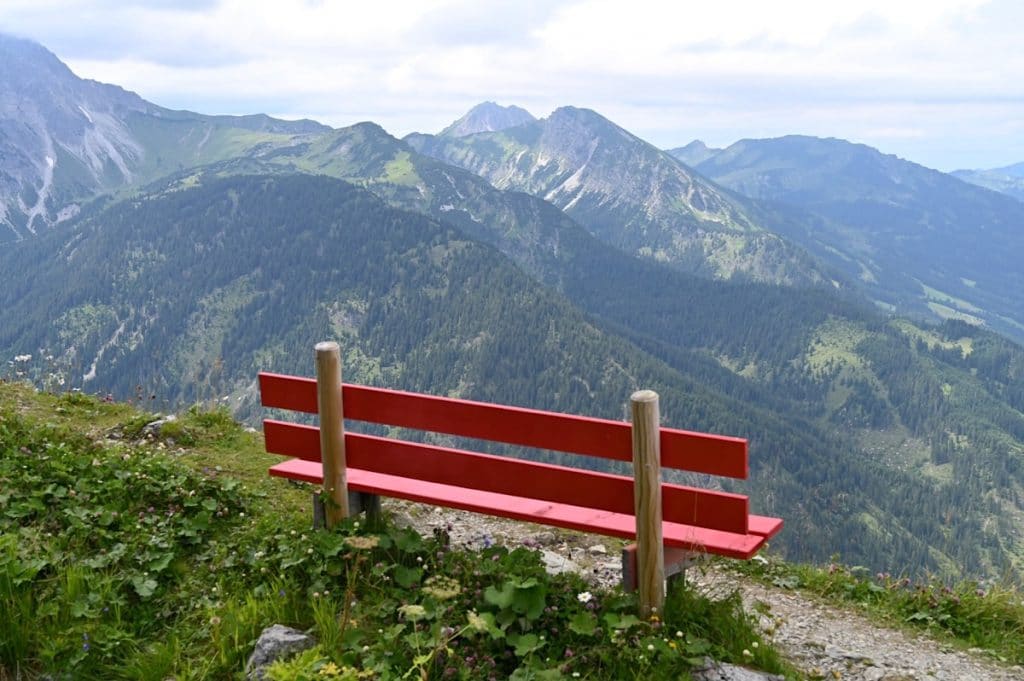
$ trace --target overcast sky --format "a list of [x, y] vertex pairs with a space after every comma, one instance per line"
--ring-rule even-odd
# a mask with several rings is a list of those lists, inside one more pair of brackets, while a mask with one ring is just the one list
[[483, 99], [523, 106], [540, 118], [562, 104], [591, 108], [660, 147], [675, 147], [697, 138], [719, 147], [743, 138], [804, 134], [848, 138], [938, 169], [993, 167], [1024, 161], [1024, 3], [1020, 0], [669, 0], [663, 1], [547, 0], [0, 0], [0, 30], [40, 41], [83, 77], [121, 85], [160, 105], [209, 113], [264, 113], [289, 118], [309, 117], [337, 127], [373, 119], [398, 137], [412, 131], [436, 132]]

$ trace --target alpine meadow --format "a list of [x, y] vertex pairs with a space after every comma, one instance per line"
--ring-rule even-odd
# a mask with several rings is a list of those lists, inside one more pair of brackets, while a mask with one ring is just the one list
[[[846, 565], [896, 578], [1018, 585], [1024, 580], [1024, 208], [1023, 165], [944, 173], [849, 140], [798, 135], [661, 149], [590, 109], [565, 104], [542, 118], [518, 107], [482, 102], [438, 132], [395, 136], [372, 120], [341, 127], [263, 115], [207, 115], [162, 107], [115, 85], [82, 79], [43, 45], [0, 33], [0, 367], [0, 513], [44, 513], [12, 501], [10, 484], [35, 484], [12, 463], [22, 450], [50, 451], [29, 442], [28, 417], [8, 405], [31, 383], [64, 419], [87, 404], [106, 420], [126, 401], [151, 414], [181, 413], [194, 441], [219, 428], [239, 441], [265, 417], [256, 383], [259, 371], [311, 376], [316, 342], [340, 342], [346, 382], [624, 421], [633, 391], [656, 390], [664, 426], [749, 440], [749, 480], [676, 473], [670, 481], [750, 496], [750, 511], [786, 520], [769, 553], [790, 564]], [[170, 555], [149, 585], [141, 572], [135, 596], [161, 598], [188, 583], [187, 553]], [[30, 654], [0, 622], [0, 681], [6, 658], [33, 657], [33, 670], [54, 670], [72, 658], [71, 648]], [[192, 485], [217, 508], [252, 514], [250, 501], [196, 473], [182, 474], [176, 489]], [[237, 673], [244, 661], [219, 637], [206, 652], [212, 675]], [[783, 675], [792, 671], [768, 652], [714, 651]], [[410, 655], [408, 677], [443, 678], [431, 659]], [[493, 451], [565, 464], [557, 453], [498, 447]], [[118, 668], [118, 678], [159, 678], [155, 652], [149, 669]], [[611, 679], [630, 663], [593, 657]], [[303, 587], [323, 594], [327, 576], [311, 572]], [[298, 605], [282, 599], [278, 616], [299, 621]], [[148, 616], [185, 617], [169, 600]], [[7, 580], [17, 586], [48, 570], [41, 562], [35, 570]], [[15, 541], [2, 540], [0, 558], [20, 555]], [[592, 459], [594, 470], [622, 473], [621, 465]], [[412, 538], [383, 539], [396, 556]], [[74, 474], [93, 481], [85, 453]], [[173, 513], [175, 492], [153, 488]], [[458, 445], [451, 437], [427, 433], [428, 443]], [[532, 635], [522, 611], [510, 626]], [[109, 678], [101, 665], [77, 678]], [[276, 488], [246, 480], [265, 497]], [[309, 503], [289, 486], [287, 502]], [[220, 531], [195, 525], [196, 537]], [[141, 622], [138, 637], [156, 636]], [[145, 515], [129, 504], [117, 512]]]

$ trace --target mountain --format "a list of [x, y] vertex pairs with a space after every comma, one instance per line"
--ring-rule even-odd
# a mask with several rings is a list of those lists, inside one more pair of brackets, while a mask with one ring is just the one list
[[257, 370], [310, 373], [308, 349], [324, 337], [342, 340], [348, 380], [621, 419], [625, 396], [640, 385], [660, 391], [666, 424], [751, 438], [752, 480], [747, 487], [758, 509], [787, 518], [787, 533], [776, 545], [791, 556], [822, 561], [834, 553], [876, 569], [1017, 574], [1023, 540], [1004, 521], [1018, 513], [1024, 482], [1024, 350], [967, 325], [931, 329], [884, 318], [825, 289], [797, 289], [700, 279], [662, 265], [632, 258], [585, 235], [563, 257], [563, 295], [537, 283], [510, 259], [449, 224], [393, 208], [363, 189], [322, 176], [285, 174], [223, 177], [214, 168], [156, 185], [132, 197], [101, 207], [0, 253], [0, 270], [13, 285], [0, 289], [0, 355], [18, 355], [41, 348], [47, 358], [32, 370], [38, 379], [158, 404], [223, 398], [242, 415], [252, 414]]
[[461, 137], [477, 133], [498, 131], [535, 121], [535, 117], [524, 109], [513, 105], [504, 107], [489, 101], [475, 106], [466, 114], [443, 130], [439, 135], [454, 137]]
[[[845, 287], [768, 285], [743, 272], [723, 282], [650, 258], [636, 258], [600, 240], [550, 202], [524, 192], [499, 189], [477, 174], [424, 155], [371, 122], [336, 130], [244, 129], [277, 123], [245, 118], [218, 119], [183, 113], [178, 127], [165, 125], [167, 118], [126, 114], [125, 122], [149, 121], [144, 148], [162, 150], [131, 183], [87, 203], [73, 217], [0, 250], [0, 358], [12, 358], [7, 369], [44, 383], [134, 398], [155, 405], [224, 397], [240, 415], [251, 418], [257, 369], [309, 373], [309, 346], [327, 337], [343, 340], [350, 380], [617, 418], [632, 387], [652, 387], [662, 394], [664, 419], [671, 425], [751, 438], [752, 480], [745, 487], [761, 511], [787, 518], [787, 532], [777, 545], [794, 557], [822, 561], [839, 552], [847, 561], [893, 572], [924, 571], [978, 575], [1024, 574], [1024, 540], [1013, 526], [1024, 497], [1024, 350], [996, 335], [955, 321], [936, 328], [883, 314]], [[826, 223], [826, 217], [790, 204], [756, 202], [721, 189], [590, 112], [571, 110], [562, 113], [567, 131], [597, 133], [592, 162], [578, 174], [593, 188], [620, 175], [623, 187], [681, 184], [676, 168], [694, 181], [693, 197], [705, 190], [752, 225]], [[571, 136], [546, 129], [552, 117], [494, 133], [478, 133], [451, 143], [551, 132], [545, 153], [563, 150]], [[190, 136], [205, 125], [211, 136], [200, 146]], [[646, 160], [633, 181], [627, 163]], [[808, 274], [789, 283], [823, 281]], [[752, 226], [738, 236], [766, 234]], [[747, 257], [737, 241], [734, 258]]]
[[829, 279], [805, 253], [753, 221], [738, 201], [711, 184], [666, 153], [636, 137], [592, 111], [563, 106], [547, 118], [500, 131], [473, 134], [462, 137], [413, 135], [404, 138], [415, 150], [480, 175], [498, 188], [529, 193], [552, 203], [603, 240], [627, 252], [671, 264], [686, 271], [722, 278], [736, 277], [791, 284], [821, 283]]
[[310, 121], [284, 122], [260, 115], [236, 117], [203, 115], [164, 109], [118, 87], [78, 78], [54, 55], [34, 42], [0, 34], [0, 237], [1, 242], [19, 239], [74, 216], [81, 208], [82, 202], [126, 186], [148, 181], [187, 166], [231, 156], [238, 142], [256, 143], [264, 134], [304, 135], [329, 129]]
[[950, 173], [956, 177], [970, 183], [1006, 194], [1024, 202], [1024, 162], [1009, 166], [985, 170], [958, 170]]
[[1024, 272], [1018, 264], [1024, 259], [1024, 203], [862, 145], [836, 139], [791, 136], [774, 139], [740, 141], [697, 165], [697, 171], [746, 196], [771, 203], [781, 216], [771, 226], [852, 278], [858, 278], [877, 303], [897, 312], [958, 319], [988, 326], [1019, 340], [1024, 339]]
[[700, 163], [721, 151], [721, 149], [709, 147], [700, 140], [695, 140], [685, 146], [667, 150], [667, 153], [681, 161], [688, 166], [695, 167]]

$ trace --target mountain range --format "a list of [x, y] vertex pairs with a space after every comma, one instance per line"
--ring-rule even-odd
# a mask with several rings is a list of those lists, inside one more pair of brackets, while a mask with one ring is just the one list
[[[763, 149], [760, 159], [790, 158], [795, 180], [773, 174], [780, 161], [750, 161], [751, 146], [719, 150], [689, 145], [689, 162], [652, 147], [594, 112], [565, 106], [544, 119], [488, 102], [436, 135], [414, 135], [400, 141], [372, 122], [339, 129], [260, 116], [218, 117], [161, 109], [117, 88], [79, 80], [39, 45], [3, 38], [3, 49], [21, 59], [17, 76], [0, 69], [0, 92], [22, 86], [27, 103], [0, 124], [0, 174], [10, 239], [0, 250], [0, 357], [44, 356], [44, 362], [10, 364], [42, 383], [170, 405], [217, 399], [248, 420], [257, 417], [254, 380], [257, 370], [311, 373], [311, 345], [328, 337], [343, 341], [347, 380], [621, 419], [627, 394], [640, 386], [660, 391], [667, 425], [747, 437], [751, 441], [752, 479], [745, 487], [759, 512], [783, 516], [788, 526], [776, 546], [793, 558], [823, 561], [833, 555], [883, 571], [1024, 576], [1024, 439], [1024, 349], [958, 314], [937, 326], [893, 313], [917, 310], [907, 277], [943, 282], [968, 265], [929, 252], [902, 211], [885, 212], [900, 200], [909, 212], [933, 203], [928, 229], [945, 239], [966, 238], [956, 209], [940, 209], [942, 196], [989, 212], [987, 249], [961, 256], [1001, 267], [1018, 248], [1010, 199], [895, 159], [878, 166], [880, 153], [820, 140]], [[1021, 290], [997, 291], [1018, 273], [995, 271], [976, 279], [978, 319], [999, 330], [991, 310], [1012, 307]], [[844, 198], [867, 209], [884, 178], [901, 177], [903, 195], [890, 186], [873, 222], [859, 222], [840, 208]], [[875, 251], [884, 245], [932, 262], [901, 277], [898, 262]], [[876, 283], [866, 281], [824, 242], [875, 267]], [[48, 147], [55, 148], [54, 165], [29, 163]], [[93, 155], [71, 153], [102, 137]], [[831, 167], [815, 151], [833, 145]], [[93, 175], [93, 157], [110, 171]], [[805, 177], [817, 163], [822, 179]]]
[[953, 171], [952, 175], [970, 183], [1009, 195], [1024, 202], [1024, 162], [1000, 168], [976, 170], [961, 170]]
[[776, 230], [861, 284], [868, 295], [884, 308], [901, 314], [932, 315], [986, 325], [1019, 340], [1024, 337], [1024, 271], [1016, 264], [1024, 251], [1024, 204], [1005, 195], [975, 187], [953, 177], [880, 152], [869, 147], [835, 139], [791, 136], [765, 140], [742, 140], [696, 164], [696, 170], [724, 186], [775, 207], [781, 219], [770, 220]]

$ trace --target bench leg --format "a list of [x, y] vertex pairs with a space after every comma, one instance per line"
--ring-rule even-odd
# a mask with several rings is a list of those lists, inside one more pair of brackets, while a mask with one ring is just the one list
[[[349, 491], [349, 512], [354, 515], [365, 511], [367, 525], [373, 528], [379, 527], [382, 517], [380, 497], [372, 494], [353, 491]], [[313, 524], [313, 529], [319, 529], [325, 527], [326, 521], [326, 511], [324, 502], [319, 492], [312, 494]]]
[[383, 519], [381, 505], [381, 498], [377, 495], [360, 492], [350, 492], [350, 507], [357, 513], [361, 511], [365, 513], [366, 522], [368, 527], [372, 529], [378, 529]]
[[312, 494], [312, 525], [314, 530], [324, 528], [326, 525], [326, 510], [325, 505], [318, 491]]
[[[665, 574], [668, 579], [669, 586], [673, 587], [681, 580], [685, 580], [685, 571], [694, 561], [695, 556], [694, 552], [683, 549], [666, 547], [664, 550]], [[623, 547], [622, 554], [622, 587], [625, 592], [630, 593], [636, 590], [637, 586], [636, 543]]]

